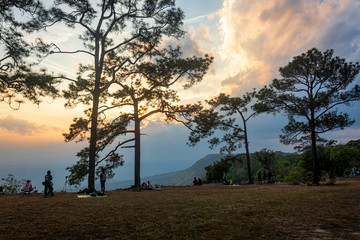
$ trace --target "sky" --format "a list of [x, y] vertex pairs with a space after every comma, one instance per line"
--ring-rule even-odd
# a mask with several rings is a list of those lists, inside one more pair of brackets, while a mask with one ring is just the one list
[[[269, 83], [278, 76], [279, 67], [284, 66], [295, 56], [315, 47], [322, 51], [334, 48], [334, 55], [352, 61], [360, 61], [360, 14], [360, 0], [274, 0], [270, 1], [254, 0], [178, 0], [177, 5], [185, 12], [184, 30], [188, 33], [179, 43], [185, 56], [200, 56], [206, 53], [214, 57], [214, 62], [202, 82], [188, 90], [179, 92], [181, 99], [185, 102], [203, 101], [217, 95], [221, 92], [235, 96], [239, 96], [254, 88], [258, 89]], [[75, 154], [87, 145], [83, 143], [65, 143], [62, 134], [66, 132], [74, 117], [82, 116], [82, 108], [65, 109], [63, 100], [59, 99], [53, 100], [45, 99], [39, 106], [28, 103], [23, 104], [19, 110], [12, 110], [4, 103], [0, 101], [0, 178], [12, 171], [18, 178], [32, 178], [35, 183], [40, 183], [48, 169], [53, 170], [54, 180], [58, 190], [63, 187], [67, 173], [65, 169], [76, 161]], [[189, 132], [186, 128], [177, 124], [167, 124], [155, 118], [142, 129], [146, 135], [142, 139], [141, 176], [146, 176], [184, 169], [190, 166], [197, 160], [210, 153], [217, 153], [219, 149], [210, 150], [205, 140], [195, 147], [188, 147], [186, 143]], [[249, 122], [250, 151], [254, 152], [265, 148], [289, 152], [293, 151], [292, 146], [286, 146], [278, 142], [282, 127], [286, 126], [287, 118], [281, 115], [260, 115]], [[47, 31], [29, 36], [29, 40], [39, 37], [75, 49], [80, 46], [77, 29], [69, 29], [60, 24]], [[70, 76], [75, 76], [78, 64], [83, 61], [83, 56], [51, 56], [40, 64], [56, 74], [60, 73]], [[354, 103], [352, 107], [342, 107], [340, 110], [348, 113], [357, 122], [348, 128], [327, 133], [323, 136], [343, 142], [360, 137], [360, 103]], [[118, 168], [114, 179], [109, 181], [133, 179], [133, 154], [131, 150], [125, 150], [120, 153], [124, 155], [125, 165]], [[355, 82], [360, 83], [358, 76]]]

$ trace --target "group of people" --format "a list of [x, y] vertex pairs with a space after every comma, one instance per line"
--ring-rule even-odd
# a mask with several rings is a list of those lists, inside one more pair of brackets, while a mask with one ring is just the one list
[[228, 179], [226, 178], [223, 179], [223, 184], [226, 185], [232, 185], [233, 182], [232, 181], [229, 177]]
[[153, 185], [149, 182], [151, 181], [147, 181], [147, 183], [143, 182], [142, 185], [142, 189], [148, 190], [152, 190], [153, 189]]
[[358, 167], [353, 167], [352, 170], [352, 175], [360, 175], [360, 168]]
[[[54, 194], [53, 189], [54, 191], [53, 185], [53, 181], [52, 183], [53, 178], [51, 174], [51, 173], [50, 169], [45, 176], [44, 182], [41, 183], [44, 185], [44, 197], [50, 196], [54, 196]], [[23, 189], [24, 194], [28, 195], [29, 194], [32, 192], [37, 192], [33, 190], [36, 188], [32, 186], [31, 180], [27, 180]], [[103, 193], [105, 192], [106, 172], [107, 171], [103, 168], [100, 175], [100, 179], [101, 191]]]
[[193, 182], [194, 186], [201, 186], [203, 184], [201, 178], [198, 178], [198, 179], [195, 177], [194, 176]]
[[[51, 174], [51, 173], [50, 169], [45, 176], [44, 182], [41, 183], [44, 185], [44, 197], [46, 197], [49, 195], [54, 196], [53, 189], [53, 185], [52, 180], [53, 178]], [[23, 188], [23, 193], [26, 195], [28, 195], [33, 192], [37, 192], [36, 187], [33, 187], [31, 181], [32, 180], [27, 180]]]

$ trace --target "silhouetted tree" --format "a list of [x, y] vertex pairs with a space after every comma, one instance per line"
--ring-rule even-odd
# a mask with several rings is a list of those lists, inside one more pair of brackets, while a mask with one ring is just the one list
[[[134, 133], [134, 145], [130, 146], [135, 148], [135, 186], [140, 188], [140, 152], [141, 122], [153, 115], [158, 114], [162, 114], [167, 122], [174, 121], [179, 112], [187, 112], [191, 106], [186, 107], [176, 104], [181, 101], [178, 95], [178, 90], [180, 83], [186, 89], [201, 81], [213, 59], [207, 55], [203, 58], [192, 57], [190, 58], [181, 58], [181, 53], [178, 49], [169, 48], [158, 52], [161, 54], [157, 56], [151, 61], [141, 61], [132, 68], [122, 70], [122, 75], [117, 78], [115, 84], [121, 89], [109, 95], [114, 99], [110, 108], [117, 107], [123, 108], [127, 107], [127, 113], [122, 113], [122, 123], [129, 126], [127, 133]], [[132, 124], [130, 128], [129, 124]]]
[[[231, 97], [222, 93], [217, 97], [206, 102], [212, 107], [207, 109], [199, 105], [192, 114], [184, 117], [187, 119], [186, 125], [191, 131], [189, 138], [189, 145], [194, 146], [202, 139], [212, 137], [212, 138], [208, 140], [211, 149], [221, 144], [225, 144], [220, 149], [221, 154], [222, 153], [226, 152], [230, 154], [240, 148], [241, 148], [244, 143], [245, 148], [248, 178], [250, 184], [253, 183], [250, 160], [249, 144], [247, 122], [253, 117], [260, 113], [259, 111], [253, 111], [251, 105], [256, 93], [255, 90], [245, 94], [241, 97]], [[221, 138], [217, 137], [215, 133], [223, 134]], [[218, 129], [221, 133], [217, 132]]]
[[283, 111], [288, 115], [289, 123], [282, 130], [284, 134], [280, 136], [282, 143], [289, 144], [300, 142], [305, 139], [310, 139], [313, 165], [313, 183], [318, 185], [319, 181], [320, 171], [317, 153], [317, 139], [320, 134], [336, 129], [350, 126], [354, 121], [350, 119], [348, 114], [344, 113], [338, 113], [336, 108], [340, 105], [350, 105], [351, 102], [360, 100], [360, 90], [359, 85], [352, 85], [353, 82], [360, 69], [359, 63], [346, 62], [346, 60], [338, 57], [333, 57], [333, 50], [328, 50], [322, 52], [315, 48], [313, 48], [302, 54], [293, 58], [293, 60], [284, 67], [279, 68], [281, 79], [274, 79], [272, 83], [259, 91], [258, 97], [262, 102], [255, 105], [258, 110], [270, 112]]
[[[54, 97], [57, 96], [57, 89], [53, 86], [60, 81], [46, 73], [45, 70], [35, 71], [31, 70], [31, 64], [25, 60], [31, 53], [34, 49], [29, 43], [24, 40], [27, 34], [39, 29], [40, 24], [29, 24], [33, 19], [38, 17], [39, 13], [43, 11], [42, 4], [36, 0], [3, 0], [0, 4], [0, 44], [1, 48], [0, 63], [0, 102], [4, 102], [14, 109], [18, 109], [24, 100], [20, 98], [20, 95], [36, 104], [40, 104], [40, 97], [46, 95]], [[22, 14], [20, 22], [15, 16], [16, 12]]]
[[[85, 48], [72, 51], [66, 51], [60, 46], [39, 41], [45, 51], [52, 47], [48, 54], [86, 54], [89, 58], [90, 64], [80, 64], [76, 79], [64, 78], [71, 82], [68, 90], [64, 92], [68, 107], [74, 107], [79, 103], [91, 106], [85, 113], [85, 117], [75, 118], [69, 133], [65, 135], [66, 141], [89, 139], [89, 147], [81, 153], [81, 159], [78, 163], [82, 166], [86, 165], [82, 156], [87, 153], [89, 157], [87, 170], [88, 176], [88, 188], [93, 191], [95, 178], [95, 169], [100, 160], [99, 153], [114, 141], [118, 135], [135, 134], [134, 138], [125, 140], [116, 145], [115, 150], [129, 141], [135, 141], [135, 185], [140, 187], [140, 121], [156, 112], [166, 111], [167, 101], [177, 101], [176, 92], [168, 90], [161, 90], [161, 88], [168, 88], [173, 85], [186, 74], [189, 80], [185, 86], [189, 87], [201, 79], [203, 72], [211, 61], [207, 56], [205, 60], [200, 58], [180, 59], [178, 49], [168, 48], [163, 50], [161, 43], [167, 38], [174, 38], [179, 39], [184, 35], [184, 31], [180, 29], [184, 15], [180, 9], [176, 8], [174, 0], [116, 1], [110, 0], [96, 1], [81, 0], [77, 1], [67, 0], [57, 0], [55, 5], [47, 14], [53, 18], [46, 24], [51, 25], [57, 22], [64, 22], [67, 26], [80, 28], [84, 31], [80, 36]], [[133, 113], [117, 112], [118, 117], [113, 120], [107, 120], [105, 112], [132, 105]], [[121, 156], [114, 151], [110, 151], [111, 162], [121, 163]], [[128, 130], [128, 124], [133, 121], [134, 129]], [[146, 108], [150, 111], [143, 116]], [[196, 70], [191, 64], [201, 68]], [[86, 134], [90, 130], [90, 137]], [[114, 101], [110, 103], [112, 96]]]

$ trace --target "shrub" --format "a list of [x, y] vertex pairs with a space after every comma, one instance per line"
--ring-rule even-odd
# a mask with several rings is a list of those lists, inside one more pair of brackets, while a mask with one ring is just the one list
[[289, 175], [285, 177], [285, 181], [291, 184], [297, 185], [297, 184], [305, 182], [306, 180], [304, 176], [306, 175], [306, 173], [305, 169], [301, 166], [302, 162], [300, 161], [296, 163], [294, 163], [294, 166], [289, 173]]
[[18, 178], [17, 180], [13, 174], [7, 174], [9, 175], [5, 178], [0, 179], [4, 182], [2, 185], [4, 194], [5, 193], [10, 194], [14, 194], [22, 192], [23, 187], [25, 184], [26, 180], [24, 179], [19, 180]]

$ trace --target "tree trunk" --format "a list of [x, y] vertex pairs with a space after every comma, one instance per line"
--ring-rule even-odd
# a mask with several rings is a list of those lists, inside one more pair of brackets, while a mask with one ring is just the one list
[[97, 135], [98, 117], [98, 112], [100, 93], [100, 83], [103, 64], [103, 57], [100, 53], [100, 41], [97, 34], [95, 38], [95, 55], [94, 59], [95, 71], [95, 78], [93, 96], [93, 102], [91, 120], [90, 142], [89, 151], [89, 162], [88, 185], [88, 189], [91, 191], [95, 191], [95, 174], [96, 152]]
[[311, 133], [311, 145], [312, 153], [313, 171], [312, 178], [313, 184], [318, 185], [319, 183], [320, 170], [319, 169], [319, 164], [317, 156], [317, 144], [316, 140], [315, 123], [315, 110], [313, 96], [312, 92], [313, 88], [312, 84], [310, 88], [311, 89], [310, 96], [309, 94], [310, 104], [310, 108], [309, 106], [310, 112], [310, 122], [309, 122]]
[[95, 191], [95, 172], [96, 152], [97, 132], [98, 118], [97, 120], [98, 115], [99, 95], [99, 93], [94, 93], [93, 105], [92, 110], [91, 128], [90, 135], [89, 158], [89, 163], [88, 184], [88, 189], [91, 191]]
[[253, 182], [251, 170], [250, 160], [249, 145], [247, 133], [247, 129], [246, 120], [244, 116], [241, 112], [242, 111], [238, 111], [241, 117], [243, 122], [244, 134], [244, 142], [246, 154], [247, 167], [248, 177], [249, 184], [253, 184]]
[[249, 146], [247, 132], [246, 121], [243, 122], [244, 128], [244, 141], [246, 153], [246, 157], [247, 165], [248, 176], [249, 184], [253, 184], [253, 180], [251, 170], [250, 159]]
[[313, 174], [312, 178], [313, 184], [318, 185], [319, 183], [320, 172], [318, 159], [317, 157], [317, 153], [316, 136], [315, 131], [316, 130], [312, 129], [311, 136], [312, 151], [313, 169]]
[[134, 185], [135, 188], [140, 188], [140, 145], [140, 122], [138, 114], [138, 106], [137, 102], [134, 102], [134, 106], [135, 128], [135, 156], [134, 160], [135, 164]]

